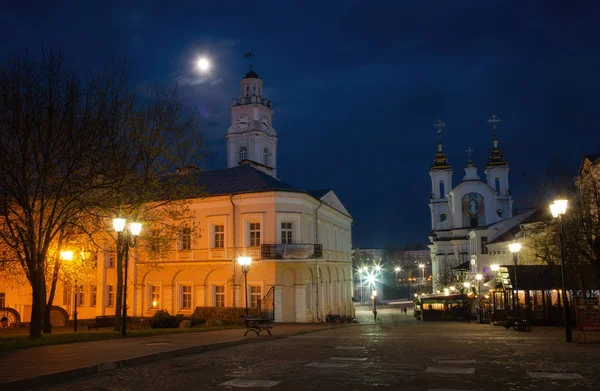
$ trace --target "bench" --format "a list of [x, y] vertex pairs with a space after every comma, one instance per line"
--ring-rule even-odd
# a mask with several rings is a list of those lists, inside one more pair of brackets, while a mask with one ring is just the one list
[[243, 335], [245, 336], [251, 331], [256, 333], [257, 336], [259, 336], [261, 331], [267, 331], [269, 335], [271, 335], [271, 331], [273, 324], [272, 320], [268, 319], [264, 319], [260, 317], [245, 316], [244, 319], [247, 329], [246, 333]]
[[114, 327], [115, 325], [115, 316], [97, 316], [94, 320], [88, 323], [88, 330], [91, 330], [92, 328], [97, 329], [101, 327]]

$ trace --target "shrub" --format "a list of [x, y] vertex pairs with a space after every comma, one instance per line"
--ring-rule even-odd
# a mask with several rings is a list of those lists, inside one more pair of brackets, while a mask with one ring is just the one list
[[174, 316], [169, 314], [167, 310], [158, 310], [150, 320], [150, 325], [152, 329], [159, 328], [178, 328], [180, 323], [183, 319], [183, 315], [176, 315]]

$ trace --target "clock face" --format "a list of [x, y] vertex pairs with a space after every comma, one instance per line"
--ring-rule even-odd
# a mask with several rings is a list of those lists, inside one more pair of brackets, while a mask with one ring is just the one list
[[267, 118], [266, 117], [262, 117], [260, 121], [261, 130], [265, 131], [266, 132], [269, 128], [269, 122]]
[[250, 124], [250, 120], [249, 116], [244, 114], [239, 117], [237, 121], [237, 126], [238, 130], [243, 131], [245, 131], [249, 129]]

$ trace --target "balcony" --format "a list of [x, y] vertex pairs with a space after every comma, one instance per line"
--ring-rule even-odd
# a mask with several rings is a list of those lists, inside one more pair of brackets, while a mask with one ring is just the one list
[[261, 259], [322, 259], [322, 244], [261, 244]]

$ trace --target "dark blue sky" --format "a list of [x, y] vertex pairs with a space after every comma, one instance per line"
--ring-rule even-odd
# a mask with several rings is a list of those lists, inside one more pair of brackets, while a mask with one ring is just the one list
[[[428, 171], [436, 149], [436, 134], [431, 124], [439, 117], [447, 124], [443, 144], [455, 172], [455, 184], [462, 178], [466, 161], [465, 148], [474, 147], [474, 159], [481, 175], [491, 146], [492, 132], [486, 121], [492, 113], [504, 119], [498, 130], [500, 145], [511, 166], [511, 186], [516, 206], [527, 206], [532, 184], [557, 156], [575, 173], [583, 154], [600, 152], [598, 113], [600, 105], [600, 13], [597, 1], [343, 1], [268, 1], [188, 1], [91, 2], [73, 1], [14, 2], [0, 12], [0, 61], [9, 54], [41, 51], [42, 45], [60, 47], [81, 71], [95, 70], [117, 58], [128, 57], [132, 82], [141, 87], [179, 82], [181, 99], [188, 107], [197, 107], [204, 118], [204, 129], [211, 156], [206, 168], [225, 168], [225, 132], [228, 127], [230, 98], [239, 96], [239, 79], [249, 68], [242, 54], [251, 49], [256, 53], [254, 68], [265, 81], [264, 95], [273, 101], [276, 112], [273, 124], [279, 135], [278, 168], [279, 178], [302, 189], [333, 188], [355, 218], [353, 245], [364, 248], [427, 242], [430, 225], [428, 202], [430, 187]], [[202, 54], [214, 61], [210, 77], [199, 77], [194, 70], [194, 58]]]

